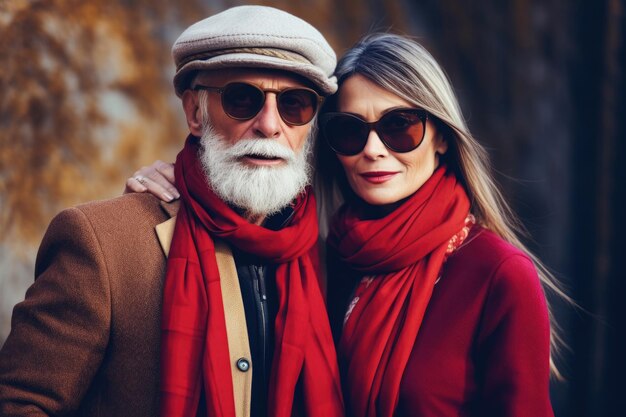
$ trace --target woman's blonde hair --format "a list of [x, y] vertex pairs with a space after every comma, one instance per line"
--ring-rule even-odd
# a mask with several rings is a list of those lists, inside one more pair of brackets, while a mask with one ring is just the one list
[[[558, 282], [537, 257], [530, 252], [518, 237], [525, 232], [523, 227], [505, 200], [493, 178], [487, 153], [471, 134], [463, 118], [457, 98], [445, 73], [428, 51], [418, 43], [407, 37], [388, 33], [376, 33], [364, 37], [339, 60], [335, 74], [338, 78], [340, 89], [343, 82], [352, 75], [358, 74], [431, 114], [437, 127], [448, 143], [448, 150], [443, 159], [464, 185], [471, 201], [471, 209], [478, 223], [525, 252], [535, 263], [542, 285], [567, 300], [571, 301], [559, 286]], [[320, 137], [317, 144], [316, 183], [319, 198], [321, 231], [324, 235], [328, 229], [328, 220], [343, 201], [354, 198], [338, 159]], [[553, 375], [561, 378], [552, 358], [563, 344], [550, 308], [551, 328], [551, 355], [550, 364]], [[327, 100], [323, 112], [335, 105], [336, 98]]]

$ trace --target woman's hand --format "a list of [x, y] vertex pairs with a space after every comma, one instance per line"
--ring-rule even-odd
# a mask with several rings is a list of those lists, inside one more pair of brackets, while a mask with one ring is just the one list
[[124, 194], [129, 193], [138, 192], [136, 193], [148, 192], [166, 202], [170, 202], [181, 197], [178, 191], [174, 186], [175, 179], [174, 172], [174, 164], [157, 160], [151, 165], [146, 167], [142, 167], [127, 179]]

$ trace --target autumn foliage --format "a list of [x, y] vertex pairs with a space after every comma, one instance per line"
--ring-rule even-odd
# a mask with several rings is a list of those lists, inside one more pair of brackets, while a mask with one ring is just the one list
[[15, 238], [38, 239], [51, 215], [68, 204], [121, 193], [125, 178], [142, 164], [158, 157], [172, 157], [184, 131], [177, 105], [171, 90], [172, 65], [169, 51], [175, 34], [164, 30], [166, 21], [184, 26], [203, 12], [198, 2], [136, 1], [97, 0], [4, 1], [0, 3], [0, 200], [0, 223], [4, 240]]

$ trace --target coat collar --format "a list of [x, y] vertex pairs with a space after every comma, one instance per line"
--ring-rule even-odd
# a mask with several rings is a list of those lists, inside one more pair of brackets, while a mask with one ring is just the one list
[[[161, 207], [170, 218], [164, 222], [154, 226], [160, 243], [166, 257], [168, 256], [171, 243], [173, 237], [177, 214], [180, 208], [180, 200], [175, 200], [174, 202], [168, 203], [161, 201]], [[286, 208], [276, 215], [271, 217], [265, 221], [264, 226], [272, 230], [277, 230], [285, 226], [290, 221], [293, 216], [294, 211], [292, 207]]]
[[171, 203], [161, 202], [161, 206], [164, 211], [170, 218], [166, 221], [155, 226], [156, 233], [162, 248], [166, 257], [168, 256], [176, 222], [176, 216], [180, 207], [180, 201], [177, 200]]

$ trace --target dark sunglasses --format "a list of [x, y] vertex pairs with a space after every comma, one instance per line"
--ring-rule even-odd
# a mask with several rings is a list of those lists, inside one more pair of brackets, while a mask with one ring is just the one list
[[386, 147], [395, 152], [404, 153], [409, 152], [417, 148], [423, 140], [425, 133], [425, 127], [428, 114], [425, 110], [419, 109], [403, 108], [405, 109], [396, 109], [384, 114], [377, 122], [367, 122], [359, 117], [349, 113], [335, 112], [324, 113], [320, 117], [321, 129], [328, 144], [338, 154], [350, 156], [360, 153], [366, 145], [370, 131], [375, 130], [380, 139]]
[[287, 88], [282, 90], [270, 89], [262, 89], [255, 85], [243, 82], [231, 82], [222, 87], [214, 87], [202, 85], [195, 85], [194, 90], [202, 90], [215, 91], [221, 94], [221, 101], [224, 112], [230, 117], [237, 120], [250, 120], [258, 114], [264, 105], [267, 92], [277, 94], [277, 105], [280, 116], [285, 123], [297, 126], [309, 123], [315, 115], [319, 106], [323, 100], [314, 90], [302, 87]]

